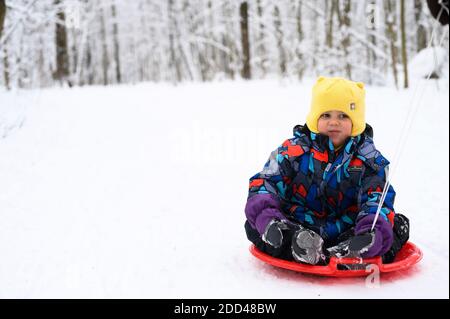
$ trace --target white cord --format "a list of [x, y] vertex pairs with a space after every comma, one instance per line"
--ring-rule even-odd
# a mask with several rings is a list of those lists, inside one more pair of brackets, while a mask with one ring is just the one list
[[[411, 109], [408, 111], [407, 118], [405, 122], [401, 131], [401, 134], [397, 142], [396, 153], [394, 154], [393, 167], [392, 171], [396, 172], [398, 163], [401, 156], [405, 147], [409, 135], [408, 133], [412, 123], [414, 119], [421, 102], [425, 89], [426, 88], [421, 89], [421, 94], [414, 105], [414, 101], [415, 96], [418, 91], [418, 88], [421, 82], [417, 82], [411, 98], [412, 102], [407, 105], [412, 105]], [[371, 230], [372, 232], [377, 221], [389, 187], [391, 178], [393, 175], [393, 173], [389, 174], [389, 170], [386, 168], [386, 180], [379, 203], [377, 209], [374, 220], [372, 224]], [[427, 48], [428, 49], [431, 47], [434, 36], [437, 29], [438, 24], [435, 24]], [[440, 40], [439, 45], [440, 47], [448, 32], [448, 28], [447, 28]], [[435, 68], [432, 68], [426, 78], [425, 83], [425, 87], [428, 81], [432, 74]], [[441, 9], [438, 15], [437, 19], [438, 21], [445, 7], [441, 5]], [[434, 66], [436, 65], [436, 61], [434, 61]]]

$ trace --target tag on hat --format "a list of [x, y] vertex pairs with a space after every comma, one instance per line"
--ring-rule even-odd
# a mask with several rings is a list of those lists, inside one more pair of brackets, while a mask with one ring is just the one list
[[350, 110], [355, 110], [356, 106], [355, 103], [351, 102], [353, 103], [350, 103]]

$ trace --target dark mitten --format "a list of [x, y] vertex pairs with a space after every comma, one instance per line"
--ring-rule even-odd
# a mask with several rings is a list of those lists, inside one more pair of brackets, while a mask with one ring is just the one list
[[324, 242], [322, 238], [318, 234], [311, 230], [301, 227], [298, 231], [296, 231], [292, 239], [292, 255], [296, 261], [314, 265], [319, 264], [326, 264], [326, 257], [323, 250], [323, 246]]
[[367, 232], [362, 234], [353, 236], [350, 238], [332, 247], [327, 249], [330, 256], [341, 258], [345, 258], [362, 257], [375, 243], [376, 237], [373, 232]]
[[283, 233], [285, 233], [290, 230], [295, 229], [296, 226], [284, 220], [272, 219], [268, 224], [262, 236], [262, 240], [266, 243], [270, 245], [275, 248], [281, 247], [284, 237]]

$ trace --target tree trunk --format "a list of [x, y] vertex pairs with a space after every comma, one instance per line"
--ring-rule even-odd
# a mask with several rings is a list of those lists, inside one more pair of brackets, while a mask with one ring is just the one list
[[[3, 51], [4, 52], [3, 65], [4, 72], [3, 73], [5, 83], [5, 87], [9, 90], [9, 66], [7, 56], [6, 45], [4, 49], [0, 47]], [[6, 7], [5, 2], [4, 0], [0, 0], [0, 42], [2, 38], [3, 29], [4, 25], [4, 21], [6, 14]]]
[[103, 8], [100, 8], [100, 13], [99, 11], [101, 22], [101, 27], [100, 25], [101, 31], [102, 51], [103, 49], [102, 56], [102, 63], [103, 79], [103, 83], [105, 86], [109, 84], [108, 81], [108, 75], [109, 61], [108, 56], [107, 39], [106, 34], [105, 13], [103, 9]]
[[5, 86], [7, 89], [10, 89], [10, 85], [9, 68], [9, 64], [7, 51], [5, 46], [5, 48], [3, 48], [4, 55], [3, 60], [3, 67], [4, 71], [3, 74], [4, 78]]
[[88, 43], [86, 47], [86, 76], [87, 84], [89, 85], [93, 85], [94, 83], [94, 70], [92, 60], [92, 51], [91, 46], [88, 41]]
[[67, 35], [64, 9], [60, 5], [61, 0], [55, 0], [54, 4], [57, 8], [57, 17], [59, 21], [56, 24], [56, 70], [53, 75], [54, 79], [62, 82], [66, 80], [69, 74], [69, 63], [68, 52]]
[[417, 41], [416, 46], [416, 52], [418, 52], [423, 49], [427, 47], [427, 37], [426, 30], [423, 24], [422, 23], [423, 14], [422, 13], [423, 4], [423, 0], [415, 0], [414, 5], [415, 20], [417, 28], [416, 35], [417, 36], [416, 41]]
[[169, 43], [170, 59], [170, 63], [169, 67], [175, 68], [175, 76], [171, 79], [174, 83], [182, 81], [182, 73], [179, 59], [176, 53], [176, 48], [175, 37], [177, 28], [176, 23], [176, 14], [174, 6], [174, 0], [169, 0], [168, 3], [169, 25]]
[[114, 49], [114, 55], [116, 70], [116, 77], [117, 83], [121, 83], [122, 81], [121, 71], [120, 56], [120, 52], [118, 34], [118, 26], [116, 12], [116, 7], [114, 3], [112, 3], [111, 6], [113, 22], [113, 29]]
[[222, 9], [223, 15], [225, 19], [225, 25], [224, 27], [226, 31], [222, 35], [222, 43], [224, 47], [228, 49], [228, 52], [222, 51], [222, 58], [223, 68], [230, 79], [235, 79], [235, 73], [237, 72], [235, 59], [238, 55], [236, 42], [234, 40], [234, 26], [232, 22], [232, 18], [234, 13], [230, 8], [230, 2], [224, 2]]
[[314, 73], [317, 73], [318, 65], [318, 55], [320, 50], [319, 45], [320, 47], [320, 40], [316, 30], [317, 30], [318, 26], [318, 22], [320, 17], [317, 11], [314, 11], [314, 16], [312, 20], [310, 31], [310, 34], [312, 34], [313, 40], [312, 64]]
[[343, 34], [341, 42], [341, 47], [344, 53], [344, 57], [345, 65], [346, 76], [350, 79], [352, 78], [352, 72], [351, 65], [349, 61], [350, 34], [349, 31], [351, 24], [350, 16], [351, 8], [351, 0], [344, 0], [344, 4], [343, 8], [344, 12], [341, 16], [339, 6], [337, 3], [336, 8], [340, 22], [340, 29], [342, 30]]
[[284, 48], [283, 39], [283, 32], [281, 28], [281, 21], [280, 12], [278, 6], [275, 6], [274, 11], [274, 17], [275, 17], [274, 21], [275, 23], [276, 39], [279, 52], [279, 66], [282, 77], [286, 75], [286, 56]]
[[333, 19], [334, 13], [337, 8], [336, 7], [336, 2], [335, 0], [331, 0], [331, 7], [329, 10], [329, 14], [327, 24], [326, 40], [326, 44], [328, 48], [332, 48], [333, 46]]
[[[331, 0], [331, 6], [328, 11], [328, 16], [325, 16], [326, 22], [325, 20], [326, 28], [326, 49], [325, 56], [322, 57], [324, 62], [322, 63], [327, 67], [325, 67], [327, 71], [330, 75], [334, 75], [340, 67], [333, 62], [336, 58], [336, 51], [333, 47], [334, 32], [334, 15], [339, 14], [338, 7], [338, 0]], [[339, 16], [338, 19], [339, 21]]]
[[240, 20], [241, 34], [241, 38], [243, 57], [243, 65], [241, 73], [242, 78], [247, 79], [251, 78], [250, 55], [248, 24], [248, 5], [246, 1], [245, 1], [240, 4]]
[[388, 38], [390, 43], [391, 59], [391, 64], [393, 72], [395, 84], [398, 89], [398, 83], [397, 60], [397, 51], [396, 42], [397, 38], [396, 33], [394, 29], [395, 24], [396, 24], [394, 3], [393, 0], [385, 0], [384, 2], [386, 15], [387, 33]]
[[402, 57], [403, 68], [404, 78], [404, 88], [408, 88], [409, 87], [408, 80], [408, 65], [407, 54], [406, 45], [405, 16], [405, 4], [404, 0], [401, 0], [400, 17], [401, 21], [401, 29]]
[[304, 57], [300, 49], [300, 46], [304, 38], [304, 35], [302, 23], [302, 1], [298, 1], [298, 5], [296, 17], [297, 31], [298, 39], [299, 43], [297, 48], [296, 49], [297, 57], [299, 61], [298, 62], [298, 76], [300, 80], [304, 77], [303, 76], [305, 69]]
[[[376, 7], [377, 5], [376, 0], [369, 0], [368, 5], [369, 11], [366, 12], [366, 14], [369, 14], [370, 19], [368, 27], [367, 26], [369, 35], [368, 34], [369, 41], [372, 45], [373, 49], [377, 47], [377, 40], [375, 35], [376, 31], [376, 25], [380, 22], [375, 19], [379, 18], [376, 15]], [[372, 72], [377, 69], [377, 56], [375, 51], [369, 47], [367, 47], [367, 66], [370, 67], [370, 71], [368, 73], [368, 84], [373, 84]]]
[[6, 9], [5, 0], [0, 0], [0, 40], [3, 32], [4, 21], [6, 13]]
[[257, 54], [260, 61], [260, 67], [262, 71], [263, 77], [265, 77], [266, 73], [266, 65], [267, 61], [265, 45], [264, 43], [265, 39], [265, 26], [263, 22], [263, 9], [261, 4], [261, 0], [257, 0], [257, 11], [259, 22], [259, 32], [258, 41]]
[[[217, 65], [218, 65], [217, 60], [218, 53], [216, 47], [214, 46], [209, 46], [209, 53], [207, 54], [208, 58], [209, 68], [208, 80], [209, 80], [213, 79], [215, 75], [219, 72]], [[207, 4], [207, 10], [209, 17], [209, 24], [208, 28], [209, 32], [209, 37], [212, 41], [216, 42], [217, 40], [215, 37], [215, 32], [213, 31], [215, 27], [215, 23], [213, 6], [211, 0], [209, 0]], [[190, 2], [186, 2], [187, 4]]]

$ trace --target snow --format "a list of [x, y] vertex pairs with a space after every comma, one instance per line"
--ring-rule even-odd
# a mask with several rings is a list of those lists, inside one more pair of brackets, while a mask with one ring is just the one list
[[[306, 275], [265, 265], [251, 255], [243, 227], [248, 178], [261, 169], [271, 151], [292, 135], [292, 126], [304, 122], [308, 108], [312, 81], [296, 82], [266, 80], [249, 82], [221, 82], [177, 85], [144, 83], [132, 86], [68, 88], [6, 92], [0, 90], [0, 298], [449, 298], [449, 207], [448, 203], [449, 131], [449, 86], [434, 85], [435, 81], [420, 82], [419, 90], [423, 97], [407, 138], [405, 148], [392, 183], [397, 192], [396, 209], [411, 219], [411, 238], [424, 252], [424, 259], [411, 270], [382, 276], [378, 287], [366, 285], [365, 278], [335, 279]], [[413, 89], [399, 91], [389, 88], [367, 86], [367, 120], [374, 128], [376, 145], [388, 159], [393, 159], [407, 112], [418, 99], [411, 100]]]
[[[448, 50], [442, 47], [431, 47], [422, 50], [414, 56], [409, 63], [408, 68], [411, 72], [411, 76], [418, 77], [427, 78], [430, 73], [435, 73], [440, 76], [441, 76], [443, 72], [447, 72], [447, 78], [448, 76]], [[447, 61], [447, 65], [445, 65]]]

